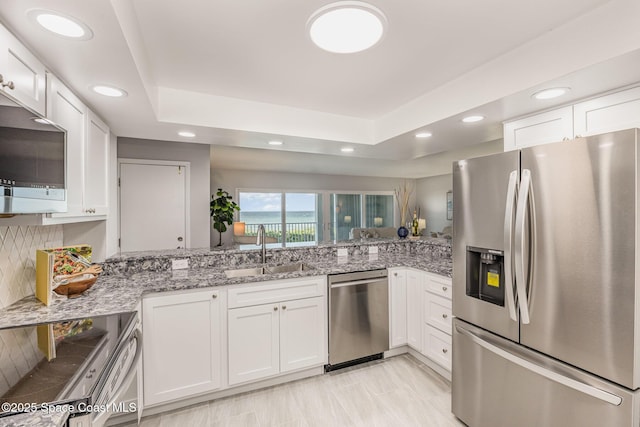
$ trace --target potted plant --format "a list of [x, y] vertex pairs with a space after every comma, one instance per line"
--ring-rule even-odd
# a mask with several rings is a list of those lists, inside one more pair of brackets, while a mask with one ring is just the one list
[[218, 188], [217, 192], [211, 196], [210, 209], [210, 213], [213, 223], [213, 228], [219, 232], [219, 242], [217, 246], [222, 246], [222, 233], [226, 231], [228, 226], [232, 226], [235, 211], [240, 211], [240, 207], [232, 199], [228, 192]]

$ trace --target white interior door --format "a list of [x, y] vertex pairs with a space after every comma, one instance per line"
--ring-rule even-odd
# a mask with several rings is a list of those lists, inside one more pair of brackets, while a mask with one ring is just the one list
[[121, 252], [171, 249], [188, 247], [188, 190], [188, 163], [148, 162], [120, 161], [120, 248]]

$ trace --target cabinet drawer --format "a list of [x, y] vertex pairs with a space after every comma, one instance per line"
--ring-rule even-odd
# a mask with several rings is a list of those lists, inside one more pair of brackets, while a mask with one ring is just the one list
[[451, 355], [452, 341], [451, 336], [446, 334], [439, 330], [429, 325], [425, 324], [423, 330], [423, 343], [424, 347], [423, 354], [450, 371], [451, 369]]
[[250, 306], [292, 300], [307, 298], [326, 295], [326, 276], [298, 279], [294, 279], [283, 281], [265, 282], [259, 285], [239, 288], [233, 288], [228, 291], [228, 307], [233, 308]]
[[451, 300], [451, 288], [452, 282], [451, 278], [447, 278], [447, 277], [428, 274], [426, 277], [426, 290], [434, 294], [445, 298]]
[[424, 309], [425, 317], [424, 321], [430, 325], [439, 329], [448, 334], [452, 334], [451, 300], [431, 294], [432, 293], [426, 292], [424, 300]]

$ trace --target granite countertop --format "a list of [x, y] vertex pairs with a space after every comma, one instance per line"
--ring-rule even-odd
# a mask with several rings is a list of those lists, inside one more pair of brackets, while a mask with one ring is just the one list
[[27, 427], [40, 426], [57, 427], [66, 425], [67, 420], [69, 417], [69, 412], [65, 411], [47, 411], [39, 410], [39, 411], [23, 413], [0, 418], [0, 427]]
[[250, 277], [227, 278], [223, 271], [229, 268], [242, 268], [236, 264], [232, 267], [220, 266], [205, 268], [194, 268], [182, 270], [151, 272], [140, 272], [123, 275], [102, 275], [93, 287], [77, 298], [56, 300], [51, 306], [45, 306], [33, 296], [25, 298], [0, 311], [0, 328], [68, 320], [82, 317], [112, 314], [135, 310], [143, 294], [170, 291], [207, 288], [273, 280], [322, 275], [396, 267], [411, 267], [445, 276], [451, 277], [452, 267], [452, 260], [420, 255], [393, 253], [381, 253], [377, 255], [364, 255], [350, 256], [345, 259], [333, 256], [303, 261], [314, 269], [290, 273], [272, 274]]

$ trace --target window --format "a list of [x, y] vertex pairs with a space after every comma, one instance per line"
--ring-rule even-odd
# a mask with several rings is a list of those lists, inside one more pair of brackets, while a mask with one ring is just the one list
[[280, 246], [297, 246], [312, 245], [325, 241], [334, 241], [349, 240], [352, 228], [395, 226], [394, 196], [392, 192], [365, 193], [361, 192], [270, 192], [239, 190], [238, 195], [240, 209], [237, 220], [245, 222], [245, 235], [256, 236], [259, 224], [264, 224], [266, 233], [271, 243]]
[[296, 193], [250, 192], [240, 191], [238, 195], [239, 204], [241, 208], [238, 216], [239, 220], [245, 222], [245, 235], [256, 236], [259, 224], [264, 224], [266, 235], [272, 242], [291, 246], [315, 244], [323, 238], [319, 232], [323, 222], [319, 221], [318, 206], [318, 193]]

